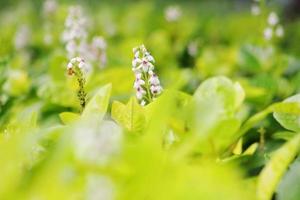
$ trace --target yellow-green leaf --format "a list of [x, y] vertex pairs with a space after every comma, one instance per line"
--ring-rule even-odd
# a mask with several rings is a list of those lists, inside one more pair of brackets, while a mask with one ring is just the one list
[[80, 118], [80, 115], [76, 113], [68, 112], [63, 112], [59, 114], [59, 116], [61, 120], [63, 123], [63, 124], [67, 125], [72, 123], [76, 121]]
[[272, 155], [270, 160], [264, 168], [260, 174], [258, 178], [257, 192], [257, 196], [259, 200], [271, 200], [272, 196], [280, 181], [285, 172], [290, 164], [298, 153], [300, 149], [300, 134], [297, 134], [296, 136], [280, 148]]
[[112, 113], [111, 111], [112, 118], [125, 128], [127, 130], [133, 132], [138, 132], [142, 130], [144, 128], [145, 124], [145, 117], [143, 112], [143, 108], [140, 106], [135, 98], [131, 98], [127, 104], [125, 105], [117, 101], [113, 102], [112, 107]]
[[86, 119], [86, 118], [94, 120], [101, 121], [106, 113], [108, 107], [111, 90], [112, 89], [111, 84], [108, 84], [99, 89], [92, 99], [89, 101], [84, 110], [82, 114], [82, 117]]

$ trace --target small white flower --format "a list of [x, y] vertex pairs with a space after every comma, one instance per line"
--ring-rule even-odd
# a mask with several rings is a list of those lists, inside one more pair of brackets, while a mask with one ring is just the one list
[[160, 83], [160, 82], [156, 74], [152, 74], [150, 77], [149, 82], [151, 85], [159, 85]]
[[137, 90], [136, 95], [137, 99], [141, 100], [146, 93], [146, 92], [142, 87], [138, 87]]
[[136, 89], [140, 87], [145, 84], [145, 81], [141, 79], [136, 79], [136, 81], [134, 83], [134, 88]]
[[276, 27], [275, 32], [276, 36], [280, 38], [284, 36], [284, 30], [282, 26], [280, 25]]
[[272, 28], [268, 27], [264, 30], [264, 38], [267, 40], [271, 40], [273, 36], [273, 32]]
[[142, 77], [142, 73], [136, 73], [135, 75], [136, 79], [141, 79]]
[[149, 70], [148, 73], [151, 77], [154, 73], [153, 70]]
[[138, 63], [140, 63], [139, 60], [140, 59], [133, 59], [132, 63], [132, 67], [135, 68], [136, 68]]
[[153, 57], [153, 55], [152, 57], [150, 53], [146, 51], [145, 54], [145, 59], [149, 62], [150, 62], [154, 63], [155, 61]]
[[181, 10], [179, 6], [170, 6], [166, 8], [165, 13], [165, 19], [169, 22], [173, 22], [178, 21], [178, 20], [181, 16], [182, 12], [181, 14]]
[[149, 62], [145, 59], [143, 59], [142, 62], [141, 67], [138, 68], [143, 68], [141, 69], [145, 72], [147, 72], [151, 63]]
[[274, 26], [277, 24], [278, 24], [279, 20], [279, 19], [278, 15], [274, 12], [271, 12], [268, 17], [268, 21], [269, 25]]
[[85, 63], [84, 62], [80, 62], [78, 65], [78, 66], [80, 69], [84, 69], [85, 65]]
[[77, 62], [83, 62], [83, 59], [79, 57], [77, 57], [75, 58]]
[[74, 67], [78, 67], [81, 71], [85, 71], [86, 73], [88, 71], [88, 67], [85, 62], [84, 59], [83, 59], [79, 57], [74, 57], [76, 58], [72, 58], [69, 63], [68, 62], [67, 68], [70, 73], [71, 76], [73, 73], [72, 71]]
[[155, 96], [160, 94], [162, 90], [162, 87], [159, 85], [152, 85], [150, 88], [152, 94]]
[[73, 65], [70, 61], [67, 66], [68, 70], [69, 69], [73, 68]]

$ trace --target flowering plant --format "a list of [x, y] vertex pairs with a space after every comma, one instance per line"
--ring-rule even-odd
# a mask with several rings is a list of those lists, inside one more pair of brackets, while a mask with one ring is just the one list
[[135, 75], [135, 78], [134, 87], [136, 90], [136, 96], [142, 106], [150, 103], [162, 92], [162, 87], [159, 80], [158, 76], [155, 74], [154, 69], [154, 65], [155, 61], [153, 57], [147, 50], [144, 45], [139, 46], [133, 49], [134, 57], [133, 61], [132, 62], [132, 69]]

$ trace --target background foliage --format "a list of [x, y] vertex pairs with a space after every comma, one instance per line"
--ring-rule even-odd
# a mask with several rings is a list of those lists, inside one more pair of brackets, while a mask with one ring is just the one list
[[[300, 22], [292, 8], [293, 1], [262, 1], [260, 16], [251, 15], [250, 8], [256, 2], [248, 1], [92, 1], [57, 1], [57, 7], [51, 15], [45, 15], [43, 9], [44, 1], [0, 1], [0, 16], [0, 170], [0, 199], [159, 199], [189, 199], [220, 200], [260, 199], [299, 200], [299, 155], [300, 146], [299, 125], [300, 55]], [[87, 30], [89, 40], [96, 35], [102, 35], [107, 43], [107, 64], [104, 69], [96, 67], [87, 75], [86, 88], [88, 103], [82, 114], [76, 96], [77, 84], [74, 78], [67, 76], [67, 54], [61, 38], [70, 5], [80, 5], [89, 19]], [[134, 77], [131, 68], [132, 48], [143, 43], [156, 60], [155, 67], [164, 88], [163, 93], [152, 103], [144, 107], [138, 104], [133, 87]], [[268, 14], [273, 11], [277, 12], [284, 30], [284, 37], [266, 40], [263, 33], [266, 26]], [[177, 5], [182, 15], [172, 23], [165, 19], [166, 8], [171, 5]], [[22, 48], [17, 48], [16, 44], [19, 36], [25, 44]], [[26, 27], [28, 32], [18, 36], [22, 27]], [[48, 33], [52, 39], [50, 43], [44, 41]]]

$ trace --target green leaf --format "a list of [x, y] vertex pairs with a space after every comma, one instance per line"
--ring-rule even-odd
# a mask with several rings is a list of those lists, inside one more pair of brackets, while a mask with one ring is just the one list
[[279, 109], [277, 109], [274, 113], [274, 118], [285, 128], [292, 131], [299, 132], [300, 130], [300, 94], [298, 94], [296, 95], [288, 98], [283, 102], [290, 103], [288, 106], [288, 104]]
[[117, 101], [113, 102], [112, 106], [112, 110], [111, 112], [112, 118], [125, 128], [127, 130], [131, 132], [137, 132], [142, 131], [145, 125], [145, 117], [143, 113], [143, 109], [138, 103], [136, 99], [137, 98], [131, 98], [127, 104], [125, 105]]
[[232, 152], [234, 155], [241, 155], [243, 150], [242, 148], [243, 142], [242, 138], [240, 139], [239, 140]]
[[282, 147], [275, 151], [270, 160], [264, 168], [260, 174], [258, 178], [257, 191], [257, 196], [259, 200], [271, 200], [274, 192], [279, 183], [282, 176], [283, 176], [289, 165], [293, 160], [298, 153], [300, 149], [300, 134], [297, 134], [295, 137], [285, 144]]
[[92, 99], [89, 101], [84, 110], [82, 114], [82, 118], [90, 120], [94, 120], [101, 121], [106, 113], [108, 107], [111, 90], [112, 89], [111, 84], [108, 84], [99, 89]]
[[221, 112], [225, 111], [225, 114], [234, 114], [237, 109], [242, 103], [244, 99], [245, 95], [244, 91], [240, 84], [237, 82], [234, 83], [229, 79], [223, 76], [217, 76], [219, 77], [215, 77], [208, 79], [201, 84], [194, 94], [194, 99], [200, 104], [204, 102], [211, 101], [214, 103], [219, 104], [220, 108], [221, 108]]
[[225, 77], [222, 76], [218, 77], [211, 78], [202, 83], [195, 93], [194, 96], [195, 111], [196, 119], [194, 129], [198, 134], [199, 139], [201, 140], [201, 144], [200, 144], [202, 151], [210, 151], [215, 153], [219, 153], [225, 148], [233, 142], [235, 138], [235, 134], [240, 126], [240, 120], [236, 116], [236, 112], [242, 103], [245, 95], [243, 90], [239, 83], [235, 82], [236, 83]]
[[[257, 113], [248, 119], [243, 125], [239, 132], [238, 137], [242, 136], [244, 134], [256, 124], [264, 119], [269, 114], [273, 112], [274, 112], [274, 116], [277, 121], [282, 125], [288, 123], [285, 120], [289, 118], [289, 115], [293, 116], [294, 115], [300, 115], [300, 108], [298, 103], [282, 102], [280, 103], [276, 103], [271, 105], [265, 109]], [[281, 119], [281, 116], [285, 116], [283, 117]]]
[[258, 143], [254, 143], [250, 145], [243, 153], [243, 155], [253, 155], [257, 149], [259, 145]]
[[277, 200], [299, 200], [300, 194], [300, 186], [299, 182], [300, 178], [300, 157], [298, 157], [291, 165], [288, 172], [285, 175], [280, 183], [278, 188], [277, 191]]
[[286, 140], [287, 141], [291, 139], [295, 136], [296, 133], [295, 132], [285, 131], [281, 131], [274, 133], [272, 136], [273, 140], [274, 139]]
[[79, 114], [70, 112], [63, 112], [59, 114], [59, 116], [61, 120], [63, 123], [63, 124], [67, 125], [72, 123], [78, 120], [79, 120], [80, 116]]

